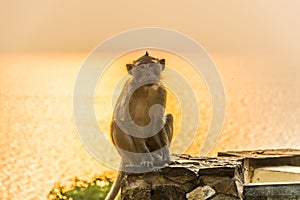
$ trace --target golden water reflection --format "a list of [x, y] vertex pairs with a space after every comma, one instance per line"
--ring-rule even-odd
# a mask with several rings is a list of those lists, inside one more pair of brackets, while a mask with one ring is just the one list
[[[80, 141], [73, 121], [72, 110], [72, 95], [75, 81], [81, 64], [88, 53], [76, 54], [52, 54], [0, 54], [0, 132], [1, 136], [0, 145], [0, 199], [44, 199], [55, 182], [62, 182], [75, 176], [84, 178], [111, 171], [95, 160], [85, 149]], [[212, 54], [223, 79], [226, 90], [226, 117], [223, 131], [211, 155], [215, 155], [219, 151], [263, 148], [300, 147], [299, 123], [300, 117], [300, 86], [299, 68], [291, 66], [281, 66], [275, 63], [269, 63], [263, 62], [263, 58], [239, 57], [232, 55]], [[200, 125], [197, 131], [198, 134], [191, 146], [187, 149], [188, 153], [197, 155], [208, 127], [211, 113], [211, 105], [208, 92], [204, 83], [181, 58], [161, 52], [152, 52], [156, 56], [166, 58], [168, 63], [186, 77], [191, 84], [199, 101], [198, 105], [200, 112]], [[99, 83], [98, 90], [103, 83], [109, 89], [102, 91], [96, 91], [95, 101], [96, 115], [100, 125], [107, 133], [113, 105], [112, 106], [111, 96], [118, 80], [126, 73], [124, 64], [132, 61], [125, 56], [114, 63], [107, 75]], [[167, 111], [176, 116], [176, 127], [181, 120], [190, 120], [180, 118], [181, 114], [177, 97], [170, 92]], [[187, 138], [192, 131], [187, 127], [184, 132], [176, 133]], [[106, 163], [117, 162], [116, 158], [108, 154]], [[172, 149], [173, 152], [181, 148], [179, 141]], [[141, 53], [131, 53], [134, 58], [138, 57]], [[189, 103], [188, 96], [183, 103]]]

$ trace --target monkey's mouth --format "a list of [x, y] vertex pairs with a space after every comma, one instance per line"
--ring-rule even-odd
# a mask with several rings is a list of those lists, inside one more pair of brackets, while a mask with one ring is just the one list
[[156, 77], [151, 74], [145, 74], [142, 80], [142, 82], [146, 83], [147, 82], [155, 82], [159, 81]]
[[150, 87], [156, 83], [148, 83], [143, 86], [145, 86]]

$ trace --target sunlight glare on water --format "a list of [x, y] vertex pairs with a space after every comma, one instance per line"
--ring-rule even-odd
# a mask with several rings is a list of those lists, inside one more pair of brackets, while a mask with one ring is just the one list
[[[47, 54], [0, 54], [0, 132], [1, 136], [0, 145], [0, 199], [44, 199], [54, 184], [74, 177], [87, 178], [92, 177], [96, 174], [110, 173], [110, 169], [105, 167], [94, 159], [85, 149], [81, 143], [74, 124], [72, 110], [72, 99], [74, 84], [82, 62], [87, 57], [87, 53], [77, 54]], [[265, 148], [280, 148], [285, 147], [296, 148], [300, 146], [299, 126], [300, 112], [299, 69], [295, 67], [282, 67], [272, 63], [266, 63], [259, 59], [213, 54], [213, 59], [216, 63], [224, 82], [226, 90], [226, 119], [223, 131], [211, 155], [216, 155], [217, 151]], [[196, 137], [186, 152], [197, 156], [208, 128], [211, 115], [211, 101], [204, 82], [201, 77], [196, 76], [191, 66], [181, 58], [164, 51], [149, 51], [154, 57], [165, 58], [167, 66], [171, 67], [187, 78], [197, 96], [200, 113], [200, 122]], [[116, 88], [119, 80], [126, 74], [125, 65], [143, 54], [142, 52], [133, 52], [116, 60], [101, 79], [97, 88], [95, 99], [95, 112], [100, 126], [108, 135], [113, 105], [114, 94], [118, 94], [121, 88]], [[167, 111], [175, 116], [175, 131], [179, 129], [181, 119], [181, 113], [176, 94], [168, 93]], [[188, 138], [190, 133], [194, 131], [187, 127], [181, 132], [175, 132], [178, 138], [183, 135]], [[179, 140], [171, 148], [173, 152], [180, 152], [182, 148]], [[108, 156], [107, 162], [118, 162], [119, 156]], [[189, 97], [185, 98], [182, 103], [189, 103]], [[168, 79], [166, 71], [162, 78]]]

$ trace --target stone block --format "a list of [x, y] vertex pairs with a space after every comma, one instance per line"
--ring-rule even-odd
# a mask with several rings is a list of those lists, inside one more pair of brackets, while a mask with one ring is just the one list
[[240, 171], [236, 169], [241, 169], [241, 162], [237, 159], [216, 158], [194, 157], [183, 155], [173, 155], [172, 159], [175, 160], [173, 164], [163, 168], [154, 170], [154, 171], [142, 174], [127, 174], [122, 183], [121, 196], [123, 200], [134, 200], [138, 199], [149, 200], [182, 200], [189, 199], [187, 200], [212, 199], [238, 199], [242, 194], [237, 184], [242, 182], [239, 178]]

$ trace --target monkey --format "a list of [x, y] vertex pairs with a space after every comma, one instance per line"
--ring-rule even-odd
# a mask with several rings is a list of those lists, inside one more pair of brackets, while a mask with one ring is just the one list
[[161, 73], [165, 68], [165, 59], [158, 59], [150, 56], [146, 50], [146, 54], [133, 62], [133, 64], [126, 64], [128, 74], [132, 76], [125, 84], [117, 101], [113, 114], [111, 125], [111, 139], [121, 157], [119, 173], [109, 193], [105, 200], [113, 200], [116, 196], [120, 188], [122, 179], [125, 175], [125, 170], [126, 166], [139, 166], [151, 169], [156, 166], [160, 167], [171, 163], [169, 152], [169, 146], [171, 142], [173, 134], [173, 118], [172, 114], [165, 114], [167, 92], [161, 81]]

